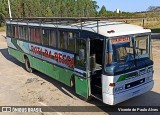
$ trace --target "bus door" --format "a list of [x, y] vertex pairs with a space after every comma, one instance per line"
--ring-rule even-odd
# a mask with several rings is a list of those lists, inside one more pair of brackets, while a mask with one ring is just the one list
[[75, 79], [75, 87], [76, 93], [85, 98], [86, 100], [89, 97], [90, 93], [90, 88], [89, 67], [90, 63], [89, 58], [90, 46], [90, 42], [89, 38], [83, 39], [84, 38], [80, 38], [76, 40], [76, 47], [75, 64], [74, 72], [75, 76], [74, 75]]

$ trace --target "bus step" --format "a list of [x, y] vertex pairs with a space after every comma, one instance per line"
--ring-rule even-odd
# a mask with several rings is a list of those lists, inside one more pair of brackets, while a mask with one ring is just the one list
[[91, 94], [91, 96], [101, 101], [102, 101], [102, 95], [98, 94]]
[[93, 85], [98, 89], [102, 89], [102, 87], [98, 85]]

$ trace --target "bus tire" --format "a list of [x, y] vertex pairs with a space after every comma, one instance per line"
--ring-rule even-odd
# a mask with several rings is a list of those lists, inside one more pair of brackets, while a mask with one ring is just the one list
[[33, 70], [30, 65], [29, 59], [27, 58], [25, 58], [25, 67], [28, 72], [31, 73], [33, 72]]

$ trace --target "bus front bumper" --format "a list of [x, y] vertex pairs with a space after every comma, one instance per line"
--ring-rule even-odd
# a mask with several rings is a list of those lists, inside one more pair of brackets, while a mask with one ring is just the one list
[[126, 91], [124, 91], [124, 92], [112, 95], [111, 94], [103, 93], [103, 101], [105, 104], [114, 105], [118, 103], [122, 102], [131, 98], [142, 94], [146, 92], [151, 90], [153, 88], [154, 82], [155, 81], [150, 81], [152, 82], [149, 82], [141, 86], [139, 86], [133, 89]]

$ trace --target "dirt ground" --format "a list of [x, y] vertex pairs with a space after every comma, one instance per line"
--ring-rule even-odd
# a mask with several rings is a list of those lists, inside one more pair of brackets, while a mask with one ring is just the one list
[[[106, 105], [101, 102], [101, 101], [94, 99], [92, 99], [88, 102], [84, 102], [83, 100], [79, 99], [77, 95], [75, 93], [73, 88], [68, 87], [61, 83], [56, 81], [41, 73], [36, 71], [35, 73], [29, 73], [24, 69], [24, 65], [9, 55], [7, 51], [7, 45], [5, 39], [1, 36], [6, 34], [4, 33], [6, 32], [1, 32], [0, 35], [0, 106], [95, 106], [96, 111], [102, 111], [100, 112], [90, 112], [86, 113], [74, 112], [66, 112], [68, 113], [61, 112], [57, 112], [54, 110], [56, 112], [51, 113], [25, 113], [25, 115], [64, 115], [62, 114], [69, 115], [75, 115], [79, 114], [79, 115], [83, 114], [92, 115], [102, 115], [125, 114], [123, 113], [105, 113], [101, 107], [98, 106], [101, 105]], [[160, 40], [154, 40], [156, 39], [152, 40], [153, 47], [152, 48], [153, 52], [154, 68], [154, 79], [155, 81], [154, 88], [150, 91], [142, 95], [121, 103], [117, 105], [120, 106], [160, 106], [160, 51]], [[17, 115], [18, 113], [12, 113], [7, 113], [7, 115]], [[157, 38], [159, 37], [160, 39], [160, 35], [155, 35], [153, 36]], [[4, 113], [0, 113], [0, 115], [4, 115]], [[23, 113], [19, 113], [19, 114], [21, 115]], [[131, 113], [129, 114], [133, 114], [135, 113]], [[153, 114], [157, 114], [159, 113], [155, 113]]]

